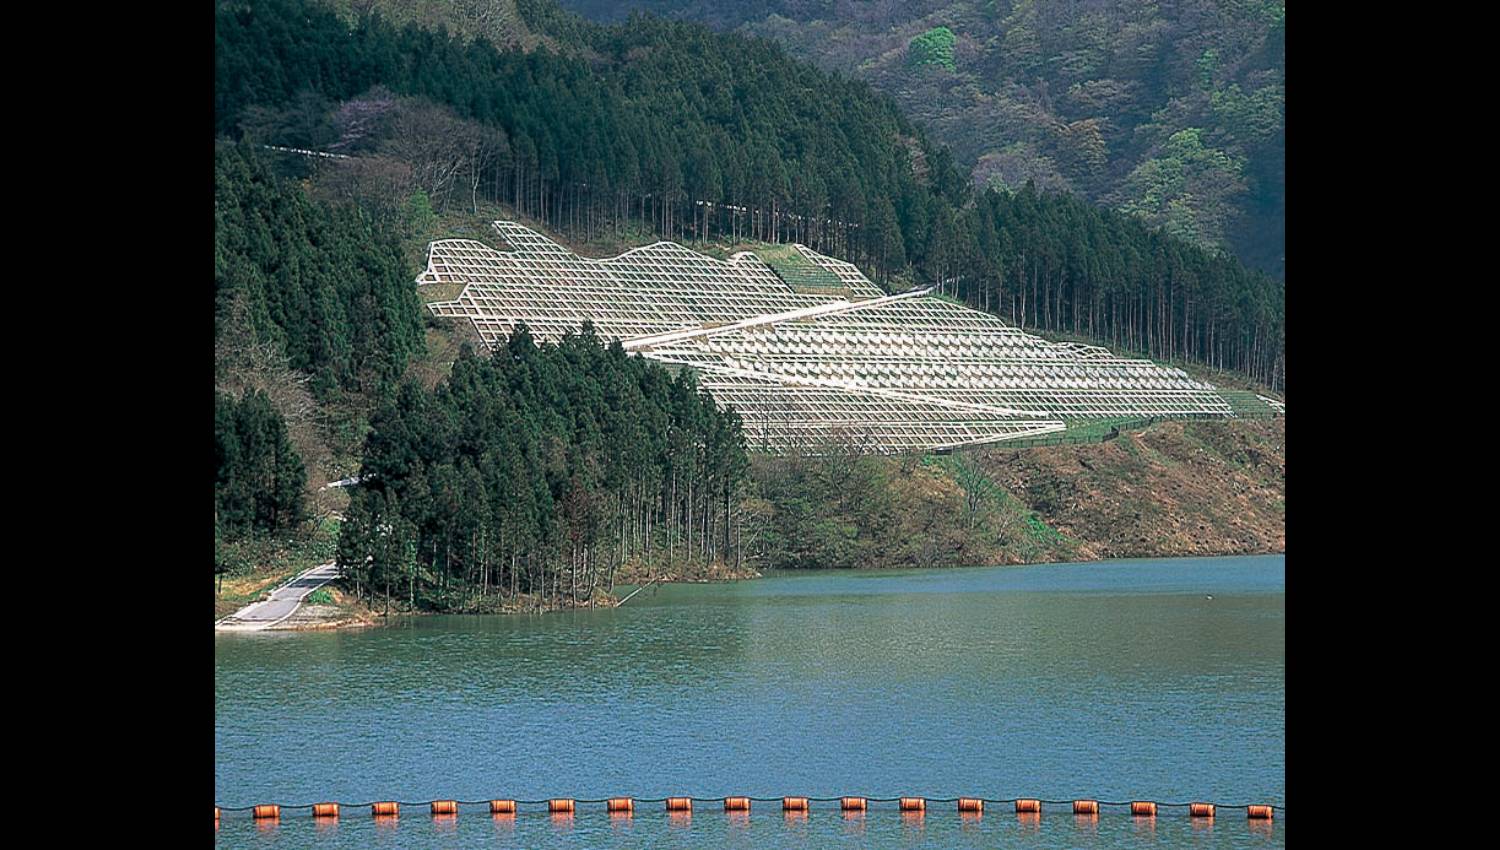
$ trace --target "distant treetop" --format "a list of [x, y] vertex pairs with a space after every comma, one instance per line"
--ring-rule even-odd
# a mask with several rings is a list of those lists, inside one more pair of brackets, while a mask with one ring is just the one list
[[947, 26], [940, 26], [929, 30], [913, 39], [909, 45], [909, 62], [913, 65], [937, 65], [955, 72], [954, 53], [955, 36]]

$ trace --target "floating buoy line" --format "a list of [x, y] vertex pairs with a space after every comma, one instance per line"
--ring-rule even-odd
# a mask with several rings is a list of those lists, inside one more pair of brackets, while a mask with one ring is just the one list
[[488, 807], [489, 814], [500, 817], [517, 815], [521, 806], [543, 807], [554, 816], [572, 816], [580, 805], [602, 805], [611, 816], [634, 816], [637, 804], [663, 804], [665, 811], [676, 816], [693, 812], [694, 803], [720, 805], [725, 812], [750, 812], [753, 803], [780, 803], [781, 810], [789, 814], [808, 813], [814, 803], [837, 803], [841, 812], [868, 812], [871, 803], [896, 803], [902, 815], [924, 815], [929, 804], [956, 804], [956, 811], [965, 816], [982, 815], [987, 804], [1012, 805], [1017, 815], [1040, 817], [1045, 806], [1070, 807], [1073, 815], [1098, 817], [1102, 807], [1128, 808], [1134, 818], [1157, 818], [1159, 809], [1183, 808], [1192, 819], [1214, 819], [1218, 809], [1245, 809], [1247, 820], [1273, 820], [1277, 807], [1261, 804], [1218, 804], [1206, 802], [1162, 803], [1151, 801], [1048, 800], [1033, 798], [995, 799], [972, 797], [944, 798], [903, 797], [882, 798], [853, 796], [835, 797], [763, 797], [733, 796], [720, 798], [686, 797], [643, 798], [621, 797], [594, 799], [555, 798], [540, 800], [499, 799], [470, 801], [442, 800], [418, 802], [382, 801], [353, 804], [326, 802], [296, 805], [268, 804], [234, 807], [215, 807], [216, 826], [225, 813], [249, 812], [255, 821], [280, 820], [283, 811], [310, 810], [313, 819], [339, 819], [343, 810], [366, 810], [376, 819], [399, 818], [401, 810], [426, 810], [434, 817], [456, 817], [461, 807]]

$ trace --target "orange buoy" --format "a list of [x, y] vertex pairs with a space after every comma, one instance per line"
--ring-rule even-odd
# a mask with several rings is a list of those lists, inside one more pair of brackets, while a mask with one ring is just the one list
[[807, 797], [794, 796], [783, 797], [783, 811], [809, 811], [809, 801]]
[[666, 811], [692, 811], [692, 801], [690, 797], [668, 797], [666, 800]]
[[516, 814], [516, 800], [490, 800], [490, 812], [493, 814]]
[[215, 818], [216, 822], [220, 821], [221, 817], [220, 808], [216, 806], [215, 809]]
[[1073, 803], [1073, 812], [1076, 814], [1098, 814], [1099, 810], [1099, 806], [1097, 800], [1075, 800]]
[[1156, 802], [1138, 801], [1131, 802], [1131, 809], [1132, 815], [1139, 816], [1155, 817], [1157, 813], [1157, 806]]
[[982, 813], [984, 806], [984, 800], [976, 798], [959, 798], [957, 805], [960, 812], [975, 812]]
[[253, 810], [253, 817], [256, 819], [279, 819], [280, 809], [279, 805], [273, 804], [263, 804], [261, 805], [256, 805]]
[[554, 813], [561, 813], [572, 814], [575, 810], [575, 801], [572, 799], [552, 799], [548, 801], [549, 812]]
[[749, 811], [751, 807], [751, 800], [747, 797], [739, 796], [737, 797], [728, 797], [724, 798], [724, 811]]
[[1191, 803], [1189, 809], [1190, 817], [1210, 818], [1214, 818], [1216, 808], [1214, 804], [1210, 803]]
[[1271, 819], [1273, 816], [1273, 807], [1269, 805], [1250, 805], [1247, 809], [1247, 817], [1253, 819]]
[[607, 800], [607, 811], [611, 813], [633, 813], [634, 807], [633, 798], [627, 797], [621, 798], [611, 798]]
[[443, 800], [439, 801], [432, 801], [430, 806], [432, 815], [451, 815], [457, 813], [457, 802], [452, 800]]
[[327, 803], [318, 803], [313, 806], [313, 818], [339, 818], [339, 806], [337, 803], [329, 802]]
[[1015, 803], [1015, 811], [1019, 813], [1039, 813], [1041, 809], [1040, 799], [1018, 799]]
[[925, 812], [925, 798], [917, 797], [901, 797], [899, 800], [899, 807], [901, 811], [918, 811]]
[[845, 811], [863, 811], [867, 810], [867, 800], [863, 797], [841, 797], [840, 801], [841, 809]]
[[372, 803], [372, 815], [376, 817], [395, 817], [399, 816], [399, 803], [392, 801]]

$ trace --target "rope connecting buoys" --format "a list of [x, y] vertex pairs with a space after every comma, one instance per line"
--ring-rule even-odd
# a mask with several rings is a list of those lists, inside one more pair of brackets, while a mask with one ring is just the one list
[[[1149, 801], [1115, 802], [1082, 799], [1070, 801], [1074, 815], [1098, 817], [1102, 805], [1128, 806], [1133, 817], [1157, 818], [1159, 806], [1185, 807], [1190, 818], [1213, 819], [1220, 804], [1207, 802], [1161, 803]], [[1012, 803], [1024, 822], [1033, 824], [1040, 817], [1043, 803], [1061, 805], [1066, 801], [1022, 798], [1012, 800], [961, 797], [936, 799], [940, 803], [956, 802], [958, 812], [966, 814], [982, 814], [986, 803]], [[862, 796], [828, 797], [786, 796], [781, 798], [782, 808], [787, 813], [806, 814], [812, 802], [838, 802], [843, 812], [866, 812], [873, 800]], [[520, 804], [533, 805], [546, 804], [549, 812], [558, 815], [574, 815], [579, 801], [571, 798], [555, 798], [548, 800], [489, 800], [488, 804], [491, 814], [515, 816]], [[338, 819], [343, 805], [337, 801], [287, 806], [291, 809], [309, 809], [314, 819]], [[250, 812], [254, 820], [279, 820], [283, 806], [279, 804], [259, 804], [254, 806], [230, 807], [229, 812]], [[604, 804], [610, 814], [634, 814], [636, 798], [630, 797], [582, 800], [587, 804]], [[675, 816], [691, 814], [694, 797], [679, 796], [643, 800], [649, 803], [663, 802], [667, 812]], [[925, 797], [900, 797], [896, 798], [872, 798], [876, 803], [897, 802], [900, 812], [908, 814], [924, 814], [927, 807]], [[754, 801], [774, 802], [776, 798], [735, 796], [722, 798], [725, 812], [748, 813]], [[479, 805], [482, 801], [435, 800], [428, 803], [434, 816], [456, 816], [461, 805]], [[1228, 805], [1228, 808], [1245, 808], [1250, 821], [1268, 821], [1274, 818], [1274, 806], [1261, 804], [1247, 805]], [[374, 818], [396, 818], [402, 804], [394, 801], [368, 803]], [[215, 827], [221, 822], [223, 809], [215, 805]]]

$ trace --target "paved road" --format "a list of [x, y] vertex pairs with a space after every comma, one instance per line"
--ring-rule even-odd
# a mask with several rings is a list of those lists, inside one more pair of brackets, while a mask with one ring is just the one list
[[275, 589], [268, 600], [252, 604], [217, 622], [215, 630], [262, 630], [270, 628], [287, 619], [300, 605], [303, 599], [314, 590], [338, 577], [338, 567], [333, 563], [328, 563], [303, 572], [289, 582]]

